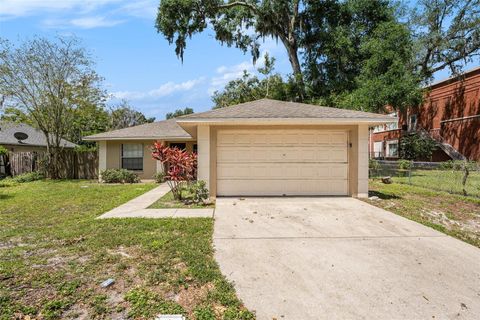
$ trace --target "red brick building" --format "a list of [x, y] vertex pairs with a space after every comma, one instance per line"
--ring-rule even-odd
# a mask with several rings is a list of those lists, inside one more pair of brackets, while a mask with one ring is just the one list
[[[393, 159], [398, 158], [399, 141], [403, 135], [416, 131], [424, 134], [428, 134], [438, 142], [438, 147], [432, 156], [432, 161], [443, 161], [451, 159], [467, 159], [480, 161], [480, 67], [465, 72], [461, 75], [443, 80], [430, 85], [423, 104], [420, 106], [409, 108], [405, 114], [398, 114], [398, 123], [372, 128], [370, 136], [370, 154], [372, 158], [382, 158]], [[397, 116], [397, 113], [392, 113], [392, 116]]]

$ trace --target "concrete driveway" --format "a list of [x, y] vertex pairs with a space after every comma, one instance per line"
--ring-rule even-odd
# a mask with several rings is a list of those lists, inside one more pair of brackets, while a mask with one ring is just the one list
[[223, 273], [234, 283], [238, 294], [248, 308], [256, 311], [258, 319], [296, 319], [480, 319], [480, 250], [472, 246], [394, 214], [351, 198], [333, 198], [217, 198], [214, 237], [215, 255]]

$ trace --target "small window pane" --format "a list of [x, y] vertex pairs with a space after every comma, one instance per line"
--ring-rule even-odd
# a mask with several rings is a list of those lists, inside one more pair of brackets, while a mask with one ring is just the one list
[[130, 158], [134, 158], [143, 157], [143, 145], [141, 144], [124, 144], [123, 147], [123, 154], [122, 152], [123, 157]]
[[122, 167], [123, 169], [132, 170], [143, 170], [143, 158], [123, 158], [122, 161]]

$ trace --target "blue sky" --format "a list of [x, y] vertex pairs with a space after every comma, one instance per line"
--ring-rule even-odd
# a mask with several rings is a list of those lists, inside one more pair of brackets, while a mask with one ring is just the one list
[[[195, 36], [188, 42], [183, 64], [175, 55], [174, 48], [153, 28], [159, 0], [0, 0], [0, 36], [15, 42], [36, 35], [49, 37], [74, 34], [82, 40], [83, 44], [93, 55], [98, 73], [105, 78], [104, 86], [113, 96], [112, 104], [122, 98], [128, 100], [132, 106], [150, 116], [163, 119], [166, 113], [178, 108], [191, 107], [196, 111], [210, 110], [212, 104], [210, 97], [212, 92], [221, 88], [229, 81], [241, 76], [244, 69], [255, 72], [250, 55], [233, 48], [222, 47], [214, 38], [213, 32], [209, 31]], [[268, 52], [276, 58], [276, 71], [286, 74], [292, 71], [282, 45], [272, 40], [266, 40], [261, 52]], [[436, 76], [436, 80], [449, 76], [446, 71]]]
[[[222, 47], [214, 38], [213, 32], [208, 31], [194, 37], [188, 42], [183, 64], [175, 55], [174, 49], [154, 27], [156, 12], [159, 0], [142, 0], [136, 1], [112, 0], [0, 0], [0, 36], [15, 42], [36, 35], [50, 37], [73, 34], [80, 38], [83, 44], [93, 55], [98, 73], [105, 78], [104, 86], [114, 97], [127, 99], [132, 106], [150, 116], [163, 119], [166, 113], [178, 108], [191, 107], [196, 111], [209, 110], [213, 104], [210, 97], [212, 92], [222, 88], [227, 82], [240, 76], [244, 69], [255, 71], [251, 57], [234, 48]], [[290, 66], [281, 46], [272, 40], [265, 42], [264, 49], [277, 58], [277, 72], [290, 73]]]

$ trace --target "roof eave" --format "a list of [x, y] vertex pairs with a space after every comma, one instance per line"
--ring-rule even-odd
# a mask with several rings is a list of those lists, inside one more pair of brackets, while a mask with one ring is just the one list
[[204, 125], [246, 125], [250, 124], [263, 125], [335, 125], [345, 125], [360, 124], [375, 125], [398, 122], [398, 118], [394, 117], [387, 117], [383, 118], [287, 118], [289, 119], [281, 118], [209, 118], [187, 119], [178, 119], [177, 122], [180, 126], [197, 125], [201, 124]]
[[88, 136], [83, 138], [82, 139], [82, 140], [87, 141], [119, 141], [124, 140], [128, 141], [149, 140], [158, 140], [179, 141], [188, 141], [195, 140], [191, 137], [167, 136], [148, 136], [126, 137], [116, 137]]

